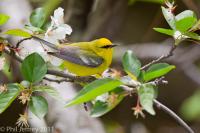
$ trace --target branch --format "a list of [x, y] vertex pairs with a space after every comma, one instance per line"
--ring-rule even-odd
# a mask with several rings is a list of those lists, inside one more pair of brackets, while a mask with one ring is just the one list
[[142, 70], [146, 69], [146, 68], [155, 63], [159, 62], [164, 59], [168, 58], [173, 55], [173, 53], [176, 48], [175, 44], [174, 46], [173, 44], [168, 54], [160, 56], [160, 57], [154, 60], [153, 60], [149, 63], [143, 66], [141, 69]]
[[164, 80], [165, 77], [163, 76], [159, 78], [158, 78], [151, 82], [148, 82], [156, 85], [164, 84], [168, 84], [168, 81]]
[[60, 83], [63, 82], [72, 82], [72, 80], [70, 79], [54, 79], [46, 77], [45, 77], [42, 79], [52, 82]]
[[66, 78], [71, 80], [71, 82], [90, 82], [95, 80], [96, 78], [92, 76], [80, 76], [82, 77], [73, 75], [72, 74], [64, 73], [61, 71], [52, 70], [48, 69], [47, 74], [53, 75], [61, 77]]
[[194, 132], [181, 118], [175, 113], [170, 109], [155, 99], [154, 98], [154, 103], [158, 109], [160, 109], [165, 112], [173, 118], [183, 127], [189, 132], [187, 133], [194, 133]]
[[[96, 78], [92, 76], [83, 76], [79, 77], [81, 76], [77, 76], [67, 73], [65, 73], [61, 71], [52, 70], [48, 69], [47, 72], [47, 74], [53, 75], [61, 77], [66, 78], [66, 82], [68, 79], [68, 83], [70, 79], [72, 83], [73, 82], [86, 82], [84, 83], [90, 82], [95, 80]], [[18, 56], [14, 53], [13, 55], [12, 52], [7, 49], [5, 49], [4, 52], [15, 59], [16, 60], [21, 63], [22, 63], [23, 60]]]
[[14, 53], [13, 55], [12, 52], [7, 49], [3, 49], [5, 50], [2, 52], [4, 52], [8, 55], [12, 57], [17, 61], [21, 63], [22, 63], [23, 60], [18, 56]]

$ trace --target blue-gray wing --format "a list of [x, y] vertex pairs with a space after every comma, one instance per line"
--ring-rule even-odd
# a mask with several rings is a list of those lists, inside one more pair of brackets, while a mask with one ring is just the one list
[[90, 67], [97, 67], [101, 65], [104, 61], [105, 60], [101, 57], [97, 55], [92, 51], [90, 51], [86, 49], [80, 49], [79, 47], [75, 46], [65, 46], [67, 47], [60, 48], [59, 52], [51, 52], [50, 54], [67, 61], [80, 65]]

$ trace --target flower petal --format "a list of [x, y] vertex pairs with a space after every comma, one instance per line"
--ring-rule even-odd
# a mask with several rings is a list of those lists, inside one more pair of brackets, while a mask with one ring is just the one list
[[64, 16], [64, 9], [60, 7], [58, 8], [54, 11], [54, 16], [53, 17], [56, 21], [57, 19], [58, 24], [60, 24], [64, 23], [64, 18], [63, 20]]
[[54, 44], [58, 44], [59, 42], [59, 40], [61, 40], [65, 39], [66, 35], [70, 35], [72, 33], [72, 29], [69, 25], [65, 24], [64, 23], [64, 9], [60, 7], [54, 11], [54, 16], [52, 17], [51, 15], [51, 24], [48, 28], [48, 29], [45, 34], [45, 38], [44, 38], [45, 40], [50, 42]]
[[61, 24], [60, 26], [64, 28], [65, 29], [65, 33], [68, 35], [70, 35], [72, 33], [72, 29], [71, 26], [70, 26], [67, 24]]

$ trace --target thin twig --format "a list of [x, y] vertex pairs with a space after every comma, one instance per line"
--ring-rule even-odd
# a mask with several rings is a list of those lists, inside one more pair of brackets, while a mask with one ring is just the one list
[[154, 103], [158, 109], [160, 109], [165, 112], [172, 117], [183, 127], [189, 132], [187, 133], [194, 133], [194, 131], [180, 118], [177, 114], [167, 107], [155, 99], [154, 98]]
[[173, 55], [173, 53], [176, 48], [175, 44], [174, 46], [173, 44], [168, 54], [160, 56], [160, 57], [154, 60], [153, 60], [149, 63], [143, 66], [141, 69], [142, 70], [146, 69], [146, 68], [155, 63], [159, 62], [164, 59], [168, 58]]
[[18, 48], [23, 41], [24, 43], [24, 41], [32, 39], [32, 37], [28, 37], [30, 38], [26, 38], [19, 40], [15, 47], [16, 48]]
[[45, 77], [42, 79], [52, 82], [60, 83], [63, 82], [74, 82], [70, 79], [54, 79], [46, 77]]
[[158, 78], [151, 82], [148, 82], [156, 85], [164, 84], [168, 84], [168, 81], [164, 80], [165, 77], [163, 76], [159, 78]]
[[164, 80], [165, 77], [163, 76], [159, 78], [157, 78], [153, 81], [147, 82], [147, 84], [151, 84], [157, 86], [163, 84], [165, 85], [168, 84], [168, 81]]

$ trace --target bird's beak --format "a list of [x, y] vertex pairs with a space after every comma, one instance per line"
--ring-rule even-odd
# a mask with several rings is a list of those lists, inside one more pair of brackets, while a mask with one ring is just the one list
[[113, 44], [109, 46], [111, 47], [109, 48], [112, 48], [117, 46], [119, 45]]

